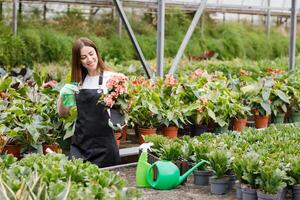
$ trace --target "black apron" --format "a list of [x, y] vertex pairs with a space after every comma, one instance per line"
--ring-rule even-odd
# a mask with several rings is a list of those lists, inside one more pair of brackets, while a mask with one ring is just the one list
[[[108, 122], [109, 116], [107, 111], [104, 106], [98, 102], [99, 97], [103, 90], [99, 89], [81, 89], [77, 95], [76, 93], [76, 102], [78, 115], [75, 127], [75, 132], [73, 136], [70, 151], [70, 155], [76, 158], [80, 158], [86, 161], [88, 161], [101, 167], [106, 167], [119, 164], [120, 162], [119, 150], [116, 143], [114, 136], [113, 130], [109, 127]], [[99, 86], [102, 85], [103, 79], [102, 73], [99, 77]]]

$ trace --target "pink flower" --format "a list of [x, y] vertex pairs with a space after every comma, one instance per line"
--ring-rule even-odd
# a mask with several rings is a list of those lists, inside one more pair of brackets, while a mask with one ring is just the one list
[[195, 70], [191, 75], [191, 78], [196, 78], [202, 76], [202, 74], [205, 72], [201, 69], [199, 69]]
[[109, 95], [105, 97], [104, 96], [104, 101], [107, 107], [112, 108], [113, 104], [114, 106], [115, 100], [114, 102], [110, 95]]
[[166, 80], [165, 78], [164, 84], [167, 86], [174, 86], [176, 84], [176, 80], [173, 75], [168, 75], [170, 74], [166, 75]]
[[197, 108], [197, 112], [202, 113], [203, 112], [203, 108], [202, 107], [198, 107], [200, 108]]
[[110, 95], [113, 99], [117, 99], [118, 97], [118, 93], [116, 92], [111, 92]]

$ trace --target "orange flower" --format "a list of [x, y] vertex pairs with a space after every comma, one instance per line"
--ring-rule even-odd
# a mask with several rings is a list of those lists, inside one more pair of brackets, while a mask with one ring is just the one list
[[176, 85], [176, 80], [173, 75], [168, 75], [170, 74], [166, 75], [165, 82], [164, 80], [164, 85], [168, 86], [172, 86]]
[[240, 69], [240, 76], [246, 76], [250, 74], [250, 72], [246, 70], [242, 69]]

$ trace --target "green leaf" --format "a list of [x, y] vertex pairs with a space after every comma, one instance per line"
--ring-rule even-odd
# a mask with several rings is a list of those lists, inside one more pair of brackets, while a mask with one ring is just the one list
[[67, 200], [68, 196], [70, 192], [71, 184], [71, 177], [69, 177], [68, 183], [64, 190], [58, 195], [57, 200]]
[[283, 101], [287, 103], [290, 103], [289, 98], [283, 91], [279, 90], [275, 90], [276, 95]]
[[260, 104], [262, 107], [266, 112], [266, 114], [270, 115], [271, 113], [271, 107], [269, 103], [265, 102], [261, 102]]
[[42, 85], [42, 83], [41, 76], [40, 76], [36, 73], [34, 71], [33, 76], [34, 80], [39, 87], [43, 86]]
[[11, 85], [12, 79], [11, 77], [8, 78], [3, 78], [5, 79], [1, 80], [0, 85], [0, 92], [1, 92], [9, 88], [10, 83]]
[[216, 117], [214, 112], [209, 108], [207, 108], [208, 114], [213, 120], [216, 120]]
[[264, 101], [268, 101], [270, 96], [271, 91], [269, 90], [263, 90], [262, 92], [262, 96]]

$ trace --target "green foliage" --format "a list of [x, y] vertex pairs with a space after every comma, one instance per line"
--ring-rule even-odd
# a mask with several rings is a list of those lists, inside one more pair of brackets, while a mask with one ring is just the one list
[[[64, 15], [55, 18], [52, 23], [46, 23], [39, 18], [40, 13], [36, 12], [33, 16], [24, 16], [20, 22], [19, 34], [18, 39], [11, 41], [13, 36], [8, 25], [1, 23], [0, 26], [1, 33], [0, 46], [0, 64], [7, 67], [25, 65], [30, 66], [34, 63], [39, 62], [61, 62], [70, 60], [71, 46], [71, 42], [76, 38], [86, 36], [104, 43], [96, 42], [100, 47], [100, 51], [107, 60], [113, 60], [117, 63], [138, 58], [136, 54], [129, 38], [124, 30], [121, 37], [115, 33], [116, 20], [112, 18], [110, 14], [101, 14], [100, 19], [92, 13], [96, 10], [91, 10], [91, 14], [88, 18], [84, 17], [79, 9], [72, 9]], [[269, 59], [273, 60], [288, 55], [288, 46], [289, 38], [281, 29], [274, 27], [268, 41], [263, 26], [255, 26], [245, 23], [218, 23], [210, 19], [206, 14], [204, 22], [204, 30], [197, 26], [185, 51], [186, 55], [193, 55], [198, 56], [209, 50], [217, 52], [217, 58], [222, 60], [240, 58], [245, 58], [253, 60]], [[174, 57], [187, 30], [192, 19], [191, 14], [186, 14], [179, 10], [169, 10], [166, 14], [165, 33], [165, 57]], [[134, 14], [129, 18], [142, 50], [148, 60], [156, 58], [156, 23], [153, 16], [149, 18], [148, 13], [142, 18], [137, 18]], [[6, 49], [11, 44], [12, 53]], [[300, 49], [298, 44], [296, 50]]]
[[230, 153], [230, 152], [223, 149], [214, 149], [216, 150], [212, 150], [208, 155], [208, 160], [213, 171], [214, 175], [214, 177], [218, 179], [223, 177], [229, 171], [232, 160]]
[[284, 182], [287, 176], [285, 171], [280, 169], [278, 163], [277, 163], [273, 161], [273, 163], [267, 163], [263, 166], [260, 169], [260, 175], [257, 181], [260, 186], [261, 190], [265, 192], [265, 193], [274, 194], [278, 193], [278, 192], [286, 186], [286, 183]]
[[42, 62], [58, 62], [67, 60], [71, 60], [71, 46], [72, 42], [71, 38], [66, 36], [63, 34], [49, 30], [45, 31], [40, 30], [41, 44], [41, 48], [43, 49], [42, 56]]
[[42, 51], [41, 44], [41, 40], [39, 31], [36, 29], [24, 29], [26, 30], [21, 30], [20, 35], [26, 46], [26, 64], [30, 66], [33, 65], [33, 62], [40, 62], [41, 60]]
[[180, 159], [182, 155], [181, 148], [181, 144], [177, 142], [175, 142], [171, 140], [170, 139], [167, 143], [163, 143], [161, 149], [162, 147], [161, 152], [160, 159], [165, 160], [171, 161], [175, 161], [180, 160]]
[[[41, 199], [37, 197], [45, 196], [42, 199], [85, 199], [89, 198], [94, 199], [133, 199], [140, 196], [138, 192], [134, 189], [128, 189], [125, 193], [123, 189], [126, 183], [125, 179], [120, 179], [117, 174], [109, 171], [103, 170], [88, 162], [84, 162], [81, 160], [68, 160], [68, 158], [63, 155], [55, 154], [43, 156], [35, 154], [32, 154], [21, 160], [16, 162], [5, 161], [6, 163], [11, 162], [5, 169], [1, 171], [0, 184], [0, 195], [8, 192], [11, 197], [18, 195], [22, 196], [31, 195], [31, 199]], [[12, 158], [6, 157], [7, 161]]]

